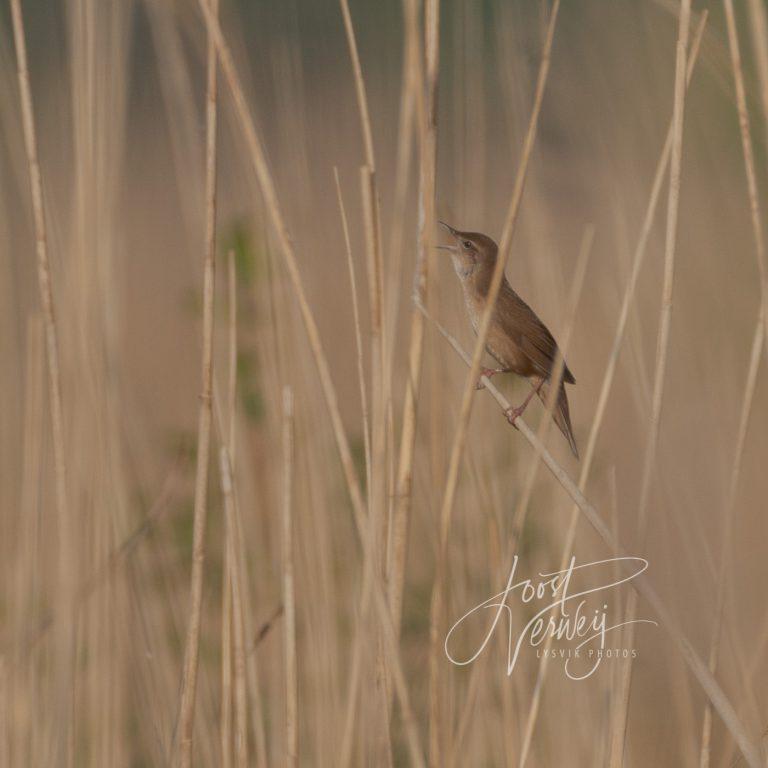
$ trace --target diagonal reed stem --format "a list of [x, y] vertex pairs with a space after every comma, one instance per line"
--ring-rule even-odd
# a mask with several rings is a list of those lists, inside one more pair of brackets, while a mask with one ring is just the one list
[[[634, 592], [643, 597], [649, 604], [660, 620], [661, 624], [675, 642], [686, 663], [730, 731], [750, 768], [763, 768], [759, 749], [752, 741], [729, 700], [680, 628], [674, 615], [661, 600], [646, 575], [642, 574], [631, 582]], [[548, 469], [577, 506], [581, 513], [606, 545], [613, 557], [624, 557], [626, 551], [615, 538], [595, 507], [591, 504], [573, 480], [541, 442], [522, 418], [517, 418], [515, 425], [531, 446], [539, 453]], [[471, 359], [454, 337], [429, 315], [425, 307], [414, 296], [414, 301], [426, 318], [430, 320], [467, 366], [471, 366]], [[486, 376], [480, 376], [484, 387], [505, 413], [511, 406], [508, 400]]]

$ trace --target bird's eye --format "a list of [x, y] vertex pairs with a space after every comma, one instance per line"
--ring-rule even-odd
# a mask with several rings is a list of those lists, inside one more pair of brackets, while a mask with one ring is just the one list
[[462, 243], [463, 247], [467, 250], [470, 250], [472, 247], [472, 242], [468, 240], [464, 240]]

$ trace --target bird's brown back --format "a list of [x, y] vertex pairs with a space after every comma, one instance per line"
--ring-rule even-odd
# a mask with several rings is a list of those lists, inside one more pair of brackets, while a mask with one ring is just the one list
[[[486, 346], [489, 353], [503, 366], [523, 376], [534, 376], [549, 377], [555, 364], [558, 352], [557, 342], [547, 328], [525, 301], [513, 290], [505, 278], [502, 283], [490, 327]], [[570, 383], [576, 382], [566, 364], [563, 371], [563, 381]]]

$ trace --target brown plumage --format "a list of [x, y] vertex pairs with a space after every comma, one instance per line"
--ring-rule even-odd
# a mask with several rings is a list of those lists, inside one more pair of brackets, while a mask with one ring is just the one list
[[[486, 340], [486, 350], [502, 367], [496, 370], [484, 369], [485, 376], [511, 372], [529, 379], [533, 389], [520, 407], [511, 409], [507, 416], [512, 424], [524, 410], [534, 393], [546, 404], [549, 381], [558, 353], [557, 342], [533, 310], [515, 293], [504, 276], [502, 282]], [[451, 252], [455, 270], [462, 285], [465, 301], [473, 329], [476, 334], [483, 313], [498, 254], [498, 247], [492, 239], [480, 233], [458, 231], [441, 222], [454, 238], [457, 245], [440, 247]], [[574, 384], [575, 379], [565, 363], [557, 399], [553, 412], [553, 419], [568, 441], [574, 456], [579, 457], [570, 419], [565, 383]]]

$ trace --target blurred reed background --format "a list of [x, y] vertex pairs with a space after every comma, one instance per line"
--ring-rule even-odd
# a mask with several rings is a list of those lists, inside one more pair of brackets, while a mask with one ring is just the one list
[[[553, 662], [546, 673], [530, 648], [508, 678], [501, 635], [474, 665], [455, 668], [442, 654], [442, 637], [459, 615], [504, 587], [510, 555], [519, 553], [525, 574], [557, 569], [566, 542], [573, 501], [544, 467], [534, 476], [535, 452], [485, 392], [477, 392], [452, 504], [445, 493], [467, 367], [411, 302], [415, 284], [435, 317], [471, 352], [473, 343], [453, 267], [435, 251], [435, 217], [500, 238], [518, 173], [553, 5], [546, 2], [444, 0], [425, 3], [222, 1], [219, 15], [229, 70], [218, 75], [216, 173], [206, 172], [206, 64], [217, 24], [192, 0], [71, 0], [21, 4], [40, 166], [60, 377], [62, 425], [59, 455], [51, 418], [49, 329], [39, 298], [33, 211], [10, 5], [0, 17], [0, 765], [137, 766], [186, 764], [182, 693], [194, 700], [193, 765], [669, 766], [746, 764], [733, 727], [727, 727], [662, 626], [637, 626], [633, 666], [610, 660], [586, 681], [570, 681]], [[643, 222], [673, 113], [679, 9], [675, 1], [564, 2], [554, 25], [551, 62], [507, 270], [511, 282], [559, 338], [570, 337], [566, 356], [579, 384], [569, 389], [581, 464], [555, 430], [546, 443], [573, 479], [591, 462], [584, 492], [631, 554], [649, 558], [649, 580], [735, 708], [742, 741], [759, 746], [768, 723], [766, 579], [768, 417], [761, 271], [768, 95], [768, 40], [761, 1], [737, 2], [730, 41], [725, 2], [695, 3], [688, 38], [689, 53], [709, 11], [686, 97], [671, 322], [662, 391], [656, 384], [668, 221], [666, 173], [643, 249]], [[194, 495], [207, 406], [200, 366], [206, 318], [213, 342], [212, 419], [207, 483]], [[195, 506], [205, 539], [198, 656], [189, 645]], [[605, 377], [638, 251], [643, 256], [612, 381]], [[579, 561], [613, 554], [577, 514], [575, 553]], [[205, 301], [206, 222], [215, 189], [215, 284]], [[742, 77], [754, 158], [745, 165], [734, 73]], [[595, 234], [575, 312], [568, 309], [582, 243]], [[592, 461], [584, 456], [601, 391], [608, 395]], [[306, 329], [315, 325], [329, 376], [324, 379]], [[514, 403], [527, 385], [494, 379]], [[355, 312], [345, 239], [345, 220], [359, 306]], [[619, 616], [631, 593], [616, 591], [610, 607]], [[534, 404], [525, 416], [536, 429], [543, 409]], [[365, 84], [354, 75], [350, 31]], [[361, 103], [369, 113], [370, 143], [361, 124]], [[414, 361], [419, 386], [407, 396]], [[640, 598], [638, 615], [658, 618]], [[445, 506], [452, 524], [440, 538]]]

